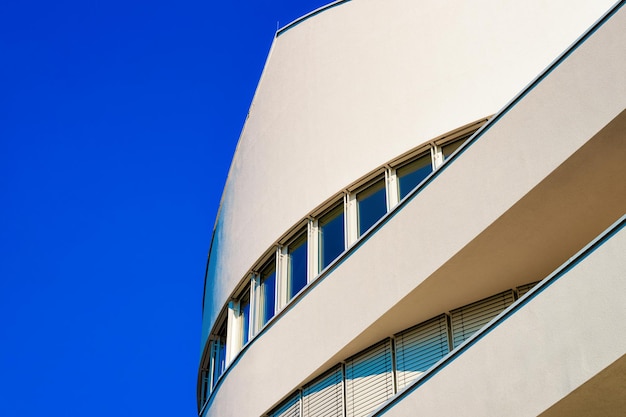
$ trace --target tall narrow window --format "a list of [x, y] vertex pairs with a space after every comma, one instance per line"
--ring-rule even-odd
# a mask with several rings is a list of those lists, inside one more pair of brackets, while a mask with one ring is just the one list
[[250, 325], [250, 294], [249, 289], [244, 292], [240, 298], [239, 303], [239, 315], [241, 330], [241, 345], [242, 347], [249, 341]]
[[398, 180], [398, 188], [400, 199], [403, 198], [426, 178], [432, 171], [432, 163], [430, 154], [426, 154], [396, 169], [396, 173]]
[[288, 269], [288, 279], [287, 283], [288, 289], [288, 299], [292, 299], [307, 283], [307, 235], [305, 229], [293, 242], [289, 244], [288, 249], [289, 264]]
[[201, 373], [201, 385], [200, 390], [201, 388], [200, 401], [200, 406], [204, 405], [204, 404], [209, 397], [211, 390], [210, 378], [210, 374], [208, 369], [203, 369]]
[[358, 192], [356, 196], [358, 207], [358, 224], [359, 236], [365, 232], [385, 214], [387, 210], [386, 200], [385, 185], [384, 179], [380, 179], [362, 191]]
[[447, 144], [442, 147], [442, 152], [444, 160], [447, 160], [451, 154], [455, 152], [466, 140], [468, 138], [463, 138]]
[[344, 214], [343, 203], [340, 203], [323, 216], [319, 218], [318, 222], [319, 234], [319, 272], [326, 267], [340, 255], [345, 249], [345, 235]]
[[272, 256], [272, 261], [268, 262], [261, 272], [260, 285], [260, 294], [259, 319], [259, 326], [262, 327], [274, 316], [275, 310], [275, 300], [276, 278], [276, 265], [275, 258]]
[[216, 335], [215, 335], [211, 345], [211, 353], [213, 365], [212, 386], [215, 386], [219, 378], [225, 370], [226, 360], [226, 340], [227, 336], [226, 321], [225, 319]]

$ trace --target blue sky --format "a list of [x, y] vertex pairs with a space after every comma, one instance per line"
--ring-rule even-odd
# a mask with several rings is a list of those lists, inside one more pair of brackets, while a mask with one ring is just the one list
[[0, 231], [0, 416], [195, 416], [195, 381], [200, 349], [201, 302], [205, 264], [218, 203], [234, 149], [278, 22], [282, 25], [322, 5], [328, 1], [250, 1], [217, 3], [191, 0], [169, 1], [53, 1], [5, 0], [0, 8]]

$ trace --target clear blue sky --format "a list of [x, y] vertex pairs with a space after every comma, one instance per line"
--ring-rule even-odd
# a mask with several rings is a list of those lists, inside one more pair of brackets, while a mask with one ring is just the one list
[[50, 1], [3, 0], [0, 12], [0, 416], [195, 416], [195, 382], [200, 350], [200, 326], [203, 277], [214, 219], [233, 152], [276, 28], [328, 2], [324, 0], [215, 2], [190, 0], [168, 1]]

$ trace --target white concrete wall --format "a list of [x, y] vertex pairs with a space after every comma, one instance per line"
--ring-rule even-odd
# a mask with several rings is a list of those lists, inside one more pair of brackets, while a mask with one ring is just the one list
[[236, 151], [223, 195], [216, 233], [219, 246], [213, 248], [210, 262], [204, 320], [203, 341], [229, 296], [251, 266], [273, 242], [316, 206], [368, 171], [417, 145], [469, 122], [496, 112], [584, 31], [612, 4], [612, 0], [579, 1], [557, 0], [447, 2], [438, 0], [353, 0], [327, 10], [291, 28], [275, 39]]
[[[312, 376], [380, 338], [399, 330], [383, 324], [385, 317], [399, 319], [388, 315], [413, 291], [425, 288], [416, 305], [436, 304], [442, 293], [437, 284], [446, 285], [450, 294], [461, 288], [471, 291], [474, 282], [463, 276], [432, 279], [447, 262], [462, 253], [472, 242], [550, 178], [561, 178], [558, 171], [565, 166], [577, 173], [584, 165], [570, 163], [585, 147], [603, 144], [591, 138], [617, 118], [623, 131], [623, 117], [618, 117], [626, 107], [626, 61], [623, 54], [626, 43], [626, 13], [622, 12], [611, 20], [575, 51], [436, 179], [334, 270], [252, 343], [231, 369], [216, 393], [206, 415], [213, 416], [258, 416]], [[608, 163], [605, 174], [624, 174], [620, 158], [626, 156], [624, 142], [612, 134], [613, 148], [605, 151], [617, 156], [618, 163]], [[246, 240], [242, 231], [228, 239], [224, 252], [233, 255], [232, 265], [234, 269], [249, 250], [244, 242], [239, 258], [232, 252], [236, 237]], [[586, 193], [574, 194], [573, 201], [590, 211], [605, 203], [586, 198]], [[523, 231], [525, 226], [514, 220], [499, 229], [501, 240], [510, 232]], [[280, 198], [260, 205], [261, 212], [267, 211], [276, 229], [280, 219], [268, 206], [285, 200]], [[603, 190], [605, 196], [626, 195], [622, 180]], [[415, 323], [446, 310], [442, 302], [440, 311], [413, 310]], [[474, 265], [489, 263], [493, 254], [484, 250], [472, 254]], [[561, 210], [560, 201], [545, 200], [539, 205], [519, 208], [532, 212], [546, 206]], [[284, 203], [291, 213], [307, 198], [302, 196]], [[371, 164], [380, 163], [369, 153], [379, 142], [372, 141], [370, 151], [361, 155]], [[246, 131], [235, 161], [243, 162]], [[570, 175], [564, 175], [565, 180], [552, 185], [557, 190], [568, 185]], [[312, 180], [312, 196], [325, 186]], [[547, 242], [568, 236], [563, 230], [561, 236], [544, 235]], [[255, 224], [251, 226], [262, 236], [266, 225]], [[622, 197], [614, 203], [623, 214], [624, 202]], [[345, 169], [356, 171], [359, 159]], [[241, 191], [258, 192], [243, 183]], [[511, 286], [505, 280], [493, 284], [494, 289], [499, 285]], [[281, 205], [273, 209], [288, 217]], [[577, 178], [573, 185], [584, 184], [583, 178]], [[544, 254], [541, 250], [535, 254], [538, 259]], [[539, 227], [534, 233], [546, 233]], [[446, 307], [460, 307], [460, 302]], [[226, 194], [236, 191], [227, 187]]]

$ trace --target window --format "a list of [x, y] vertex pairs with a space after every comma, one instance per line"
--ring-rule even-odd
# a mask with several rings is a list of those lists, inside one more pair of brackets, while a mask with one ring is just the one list
[[292, 243], [290, 243], [287, 250], [288, 256], [288, 269], [287, 286], [288, 300], [292, 299], [307, 283], [307, 234], [305, 229]]
[[517, 286], [517, 290], [518, 298], [520, 298], [526, 294], [528, 292], [536, 285], [540, 282], [538, 281], [536, 282], [531, 283], [518, 287]]
[[342, 366], [340, 364], [312, 382], [304, 386], [302, 393], [302, 401], [303, 417], [325, 416], [330, 417], [344, 417], [343, 384], [343, 375]]
[[400, 199], [403, 198], [426, 178], [432, 171], [432, 166], [430, 153], [421, 156], [414, 160], [396, 169], [396, 175], [398, 179], [398, 190]]
[[387, 210], [385, 186], [385, 182], [383, 178], [381, 178], [371, 185], [362, 191], [358, 192], [356, 195], [358, 210], [358, 226], [359, 236], [360, 236], [369, 229], [385, 214]]
[[503, 311], [514, 302], [513, 290], [509, 290], [451, 311], [451, 325], [453, 344], [455, 348], [492, 320], [495, 317]]
[[226, 341], [227, 335], [226, 324], [226, 320], [224, 320], [218, 332], [214, 336], [214, 338], [211, 344], [211, 350], [212, 366], [213, 370], [212, 375], [212, 386], [215, 386], [219, 378], [225, 370], [226, 362]]
[[272, 258], [261, 271], [260, 278], [259, 322], [259, 328], [263, 327], [274, 315], [275, 311], [276, 273], [276, 266], [275, 257]]
[[463, 138], [447, 144], [446, 144], [442, 146], [442, 152], [444, 161], [448, 159], [450, 155], [456, 151], [466, 140], [468, 138]]
[[241, 334], [241, 346], [243, 347], [248, 342], [250, 333], [250, 293], [248, 288], [242, 295], [239, 300], [239, 315]]
[[342, 253], [345, 249], [345, 238], [344, 211], [342, 202], [333, 208], [328, 212], [319, 218], [318, 222], [319, 236], [319, 268], [318, 272], [324, 269]]
[[398, 389], [401, 389], [413, 382], [416, 378], [429, 369], [439, 360], [449, 353], [449, 346], [447, 320], [445, 315], [441, 315], [437, 317], [400, 333], [396, 335], [395, 339], [396, 359], [396, 374]]
[[388, 339], [351, 358], [347, 359], [345, 363], [346, 412], [346, 417], [366, 416], [395, 394], [394, 385], [392, 349], [392, 342]]
[[201, 382], [200, 391], [201, 389], [200, 398], [200, 407], [206, 402], [209, 397], [211, 390], [209, 369], [202, 369], [201, 374]]
[[268, 414], [269, 417], [300, 417], [300, 394], [301, 393], [297, 392], [293, 394], [276, 408], [269, 413]]

